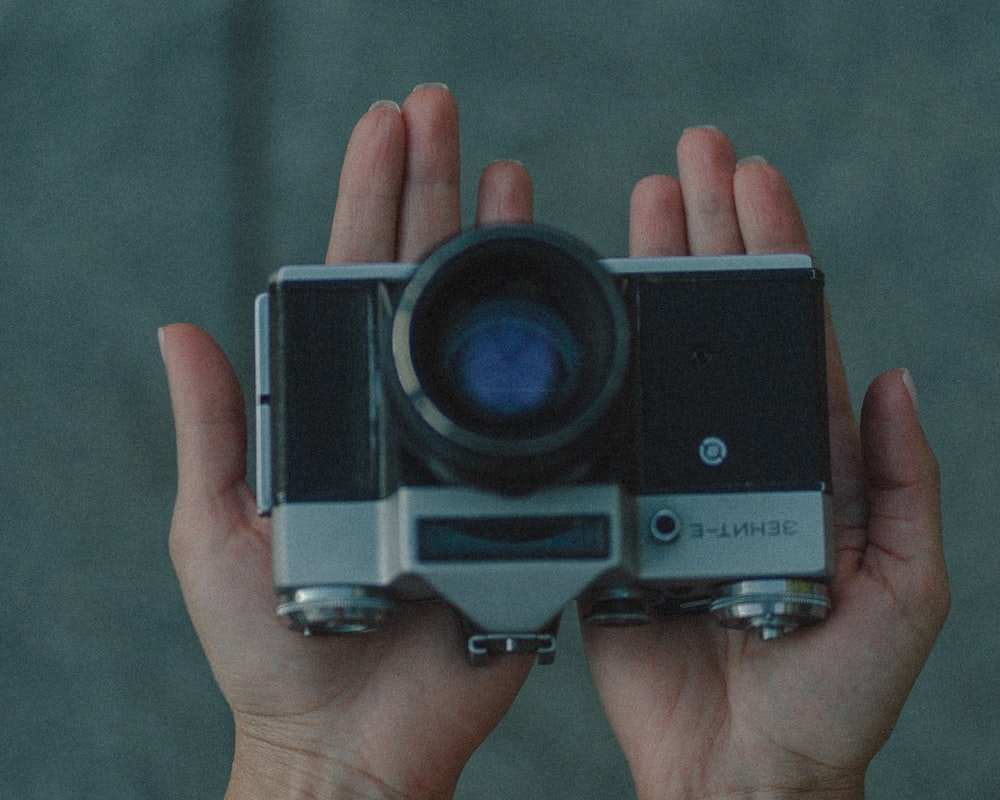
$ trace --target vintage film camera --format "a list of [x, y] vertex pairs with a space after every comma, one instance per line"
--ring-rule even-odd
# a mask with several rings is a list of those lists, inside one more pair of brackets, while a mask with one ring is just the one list
[[822, 276], [805, 255], [736, 256], [601, 260], [572, 237], [536, 226], [472, 230], [443, 245], [418, 265], [396, 263], [341, 266], [290, 266], [278, 271], [257, 304], [258, 509], [273, 519], [273, 570], [281, 617], [306, 633], [374, 631], [400, 603], [445, 599], [467, 622], [469, 656], [477, 664], [498, 653], [530, 652], [545, 664], [554, 658], [555, 626], [566, 603], [580, 596], [588, 623], [635, 625], [665, 614], [708, 611], [724, 626], [754, 629], [766, 640], [826, 618], [832, 555]]

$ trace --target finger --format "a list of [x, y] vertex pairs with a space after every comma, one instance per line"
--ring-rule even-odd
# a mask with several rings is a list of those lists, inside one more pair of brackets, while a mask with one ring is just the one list
[[893, 584], [897, 602], [920, 614], [936, 633], [948, 610], [948, 591], [941, 532], [939, 467], [918, 420], [915, 386], [908, 370], [896, 370], [879, 376], [869, 388], [862, 408], [861, 431], [867, 487], [869, 527], [864, 568]]
[[476, 225], [481, 227], [506, 224], [531, 224], [533, 217], [533, 192], [531, 178], [524, 166], [515, 161], [497, 161], [487, 166], [480, 179], [479, 188]]
[[208, 570], [207, 555], [216, 552], [221, 539], [233, 531], [256, 529], [260, 524], [253, 496], [246, 483], [246, 427], [242, 394], [238, 380], [223, 352], [209, 334], [191, 325], [171, 325], [160, 330], [161, 348], [166, 369], [175, 422], [178, 471], [178, 490], [170, 536], [170, 551], [183, 582], [192, 575], [188, 567], [202, 565]]
[[849, 393], [846, 375], [828, 303], [825, 303], [825, 335], [830, 451], [833, 489], [833, 515], [837, 538], [835, 543], [838, 553], [850, 559], [851, 570], [855, 568], [866, 543], [867, 510], [865, 506], [865, 491], [859, 431]]
[[209, 334], [191, 325], [171, 325], [161, 330], [161, 344], [175, 420], [178, 468], [178, 491], [170, 533], [169, 548], [190, 614], [214, 666], [219, 666], [229, 653], [245, 654], [245, 647], [230, 639], [251, 624], [273, 620], [273, 594], [270, 583], [270, 555], [266, 522], [257, 516], [254, 498], [246, 482], [246, 426], [242, 395], [238, 380], [223, 352]]
[[664, 175], [651, 175], [639, 181], [633, 189], [630, 202], [629, 251], [631, 257], [683, 256], [688, 254], [688, 248], [685, 213], [680, 183], [674, 178]]
[[808, 237], [796, 202], [787, 183], [779, 171], [758, 157], [751, 157], [738, 162], [733, 181], [735, 204], [741, 236], [748, 254], [795, 253], [809, 253]]
[[212, 501], [236, 487], [245, 485], [246, 459], [246, 427], [242, 392], [237, 378], [223, 352], [209, 334], [191, 325], [172, 325], [161, 329], [161, 348], [166, 369], [175, 423], [178, 466], [178, 495], [189, 499], [196, 498]]
[[678, 167], [686, 219], [687, 239], [691, 255], [709, 255], [738, 254], [744, 252], [735, 205], [733, 183], [736, 161], [732, 145], [727, 137], [716, 129], [703, 127], [686, 130], [679, 141], [677, 148]]
[[[832, 475], [834, 492], [834, 518], [836, 522], [838, 552], [855, 559], [862, 553], [866, 539], [865, 529], [867, 513], [864, 503], [864, 481], [858, 427], [850, 400], [845, 372], [830, 313], [827, 305], [825, 310], [828, 398]], [[733, 180], [734, 194], [742, 239], [749, 254], [809, 252], [808, 236], [792, 192], [781, 173], [758, 156], [739, 161]]]
[[327, 263], [355, 263], [389, 261], [395, 260], [397, 218], [402, 190], [406, 148], [404, 123], [399, 107], [390, 101], [379, 101], [356, 124], [348, 144], [341, 173], [337, 200], [326, 258]]
[[406, 136], [406, 158], [396, 242], [396, 258], [401, 261], [418, 261], [430, 249], [459, 232], [461, 228], [460, 197], [460, 171], [458, 111], [455, 99], [442, 84], [425, 84], [416, 87], [404, 103], [402, 111]]

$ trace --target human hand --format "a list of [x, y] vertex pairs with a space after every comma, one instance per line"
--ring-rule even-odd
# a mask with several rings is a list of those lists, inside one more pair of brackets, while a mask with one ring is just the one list
[[[269, 520], [257, 516], [254, 498], [245, 481], [246, 422], [240, 385], [221, 350], [207, 333], [188, 325], [172, 325], [160, 331], [177, 431], [178, 491], [169, 545], [188, 609], [215, 676], [235, 718], [236, 746], [228, 798], [284, 797], [449, 798], [467, 759], [504, 715], [531, 668], [532, 658], [512, 655], [478, 668], [468, 664], [458, 619], [445, 604], [410, 604], [384, 629], [368, 635], [305, 637], [277, 621], [271, 577]], [[392, 103], [378, 103], [359, 120], [346, 151], [326, 262], [413, 261], [460, 230], [458, 120], [454, 98], [441, 86], [415, 88], [401, 110]], [[523, 166], [499, 161], [487, 167], [481, 178], [477, 222], [482, 225], [531, 221], [532, 187]]]
[[[584, 641], [597, 693], [630, 765], [640, 800], [706, 798], [863, 797], [865, 769], [886, 739], [948, 613], [949, 593], [942, 549], [937, 464], [919, 424], [912, 380], [904, 369], [882, 374], [870, 385], [858, 427], [850, 405], [844, 371], [827, 312], [828, 377], [834, 498], [835, 573], [830, 586], [834, 608], [825, 622], [776, 642], [761, 642], [751, 633], [721, 629], [708, 617], [677, 617], [641, 628], [615, 629], [585, 626]], [[729, 140], [713, 128], [687, 130], [678, 144], [679, 180], [654, 175], [638, 183], [632, 197], [630, 241], [631, 256], [750, 254], [808, 252], [809, 244], [794, 198], [779, 171], [756, 158], [737, 163]]]

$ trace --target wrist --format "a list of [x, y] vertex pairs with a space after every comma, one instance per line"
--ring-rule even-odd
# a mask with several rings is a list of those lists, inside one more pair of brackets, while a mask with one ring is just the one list
[[[864, 800], [864, 791], [863, 787], [846, 790], [781, 790], [775, 791], [771, 790], [735, 795], [732, 800]], [[727, 796], [726, 800], [730, 800]]]
[[857, 787], [832, 789], [770, 789], [754, 790], [728, 795], [724, 795], [717, 798], [714, 797], [710, 800], [864, 800], [864, 789], [863, 784]]
[[706, 789], [672, 787], [658, 790], [638, 792], [639, 800], [864, 800], [865, 774], [857, 776], [844, 775], [832, 780], [803, 779], [786, 781], [772, 785], [756, 785], [719, 789]]
[[[374, 774], [348, 762], [316, 752], [306, 744], [287, 746], [257, 738], [237, 730], [233, 765], [224, 800], [431, 800], [429, 795], [413, 795], [394, 789]], [[447, 796], [434, 795], [434, 800]]]
[[771, 786], [756, 788], [743, 794], [736, 793], [731, 800], [864, 800], [865, 771], [827, 771], [822, 775], [803, 770], [796, 774], [788, 774], [784, 780]]

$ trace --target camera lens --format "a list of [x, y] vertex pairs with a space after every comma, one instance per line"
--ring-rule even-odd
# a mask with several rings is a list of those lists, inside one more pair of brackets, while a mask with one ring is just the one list
[[446, 371], [455, 376], [455, 396], [462, 398], [468, 414], [501, 419], [521, 418], [556, 404], [570, 394], [579, 381], [580, 363], [580, 347], [564, 320], [542, 305], [522, 298], [501, 298], [483, 303], [455, 324], [445, 362]]
[[393, 322], [391, 346], [397, 396], [414, 452], [442, 475], [502, 490], [523, 491], [584, 466], [607, 449], [608, 433], [615, 427], [613, 410], [628, 367], [628, 320], [618, 289], [589, 249], [568, 237], [543, 228], [483, 228], [458, 237], [430, 255], [420, 266], [401, 294]]

